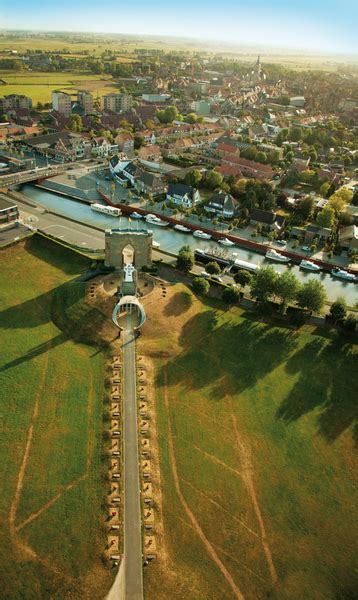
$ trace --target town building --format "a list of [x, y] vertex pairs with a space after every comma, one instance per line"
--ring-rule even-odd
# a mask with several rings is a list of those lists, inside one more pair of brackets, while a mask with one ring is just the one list
[[190, 106], [191, 110], [199, 115], [203, 116], [206, 115], [210, 114], [211, 108], [211, 107], [210, 103], [204, 100], [201, 100], [197, 101], [193, 101]]
[[199, 191], [191, 186], [179, 183], [173, 184], [169, 184], [169, 185], [166, 197], [168, 201], [172, 202], [179, 206], [183, 206], [185, 208], [191, 208], [200, 202], [200, 195]]
[[254, 209], [250, 215], [250, 224], [254, 226], [258, 225], [267, 230], [281, 230], [285, 223], [285, 217], [272, 212], [260, 209]]
[[100, 102], [100, 107], [103, 112], [109, 111], [119, 113], [128, 111], [132, 108], [133, 104], [133, 99], [131, 95], [119, 93], [111, 93], [101, 97]]
[[205, 204], [205, 210], [212, 213], [225, 218], [232, 218], [235, 214], [238, 208], [238, 203], [236, 199], [231, 195], [220, 190], [220, 191], [215, 193]]
[[15, 202], [11, 200], [4, 194], [0, 193], [0, 231], [11, 228], [15, 226], [19, 215], [18, 208]]
[[71, 113], [72, 104], [71, 99], [71, 95], [61, 91], [56, 90], [52, 92], [52, 106], [54, 110], [62, 114], [67, 117], [69, 117]]
[[339, 246], [345, 249], [350, 250], [358, 250], [358, 225], [351, 225], [349, 226], [343, 227], [339, 230], [338, 237]]
[[89, 113], [93, 112], [94, 107], [94, 103], [92, 94], [86, 91], [78, 91], [78, 92], [77, 96], [79, 105], [81, 106], [85, 115]]
[[30, 110], [32, 107], [32, 99], [24, 95], [11, 94], [0, 98], [0, 113], [5, 113], [10, 110], [26, 109]]

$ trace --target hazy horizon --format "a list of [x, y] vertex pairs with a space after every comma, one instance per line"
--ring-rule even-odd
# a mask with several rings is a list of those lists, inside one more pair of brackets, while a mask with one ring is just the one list
[[36, 0], [14, 0], [10, 5], [0, 8], [0, 21], [4, 30], [44, 32], [133, 35], [191, 39], [199, 42], [231, 44], [236, 47], [269, 48], [273, 51], [288, 49], [293, 52], [310, 52], [333, 55], [358, 56], [358, 37], [356, 33], [356, 23], [358, 19], [358, 3], [349, 0], [341, 3], [331, 0], [311, 2], [307, 0], [288, 5], [284, 0], [274, 0], [269, 4], [263, 0], [252, 0], [249, 6], [245, 3], [232, 0], [222, 0], [219, 11], [213, 0], [197, 0], [194, 4], [187, 0], [182, 0], [179, 11], [174, 5], [168, 7], [163, 0], [157, 0], [154, 7], [142, 0], [137, 0], [134, 9], [130, 6], [121, 7], [113, 0], [108, 0], [104, 8], [96, 3], [80, 0], [75, 4], [67, 0], [63, 0], [60, 10], [54, 0], [40, 6]]

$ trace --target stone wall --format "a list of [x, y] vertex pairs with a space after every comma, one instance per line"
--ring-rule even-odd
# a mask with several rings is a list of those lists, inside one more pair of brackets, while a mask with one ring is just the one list
[[105, 265], [122, 270], [124, 265], [123, 258], [123, 251], [126, 246], [131, 246], [134, 250], [134, 258], [133, 263], [135, 268], [139, 270], [144, 266], [151, 266], [152, 258], [152, 233], [145, 230], [120, 229], [122, 230], [111, 229], [105, 231]]

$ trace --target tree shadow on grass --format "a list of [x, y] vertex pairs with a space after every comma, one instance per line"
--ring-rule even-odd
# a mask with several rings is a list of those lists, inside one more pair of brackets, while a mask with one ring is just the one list
[[318, 431], [329, 443], [333, 442], [345, 431], [352, 427], [352, 434], [356, 444], [358, 440], [358, 409], [357, 405], [358, 385], [356, 373], [357, 367], [357, 355], [353, 350], [353, 346], [343, 339], [338, 337], [329, 342], [323, 338], [315, 338], [292, 356], [286, 366], [287, 372], [294, 375], [299, 374], [299, 379], [276, 413], [277, 418], [288, 424], [315, 410], [319, 411], [317, 418]]
[[[295, 349], [297, 342], [297, 335], [288, 329], [273, 327], [246, 320], [239, 321], [235, 318], [231, 321], [225, 321], [220, 325], [220, 311], [210, 310], [198, 314], [188, 321], [184, 327], [179, 341], [184, 348], [184, 352], [165, 365], [172, 385], [183, 383], [188, 391], [211, 387], [210, 392], [206, 391], [207, 397], [218, 402], [228, 394], [233, 395], [241, 392], [245, 389], [252, 386], [261, 378], [271, 371]], [[163, 380], [162, 373], [158, 375], [158, 385], [162, 385]]]
[[8, 371], [7, 370], [18, 366], [24, 363], [32, 360], [58, 346], [68, 340], [68, 336], [64, 333], [60, 333], [52, 339], [38, 345], [30, 350], [25, 354], [11, 361], [0, 367], [0, 372]]
[[22, 328], [20, 329], [34, 328], [47, 323], [51, 320], [51, 312], [54, 296], [65, 287], [69, 285], [79, 284], [72, 281], [64, 284], [28, 300], [5, 309], [0, 312], [0, 329], [13, 329]]
[[193, 300], [192, 296], [190, 293], [183, 291], [174, 294], [170, 300], [166, 305], [163, 313], [167, 316], [178, 316], [187, 311], [192, 306]]

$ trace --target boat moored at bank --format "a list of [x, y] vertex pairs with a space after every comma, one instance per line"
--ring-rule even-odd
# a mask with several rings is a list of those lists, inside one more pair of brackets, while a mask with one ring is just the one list
[[155, 215], [153, 214], [147, 214], [145, 218], [146, 222], [151, 224], [163, 227], [167, 227], [169, 224], [169, 222], [167, 222], [161, 219]]
[[176, 224], [174, 227], [174, 229], [180, 232], [185, 233], [190, 233], [191, 231], [191, 229], [180, 224]]
[[331, 275], [340, 279], [342, 279], [351, 282], [356, 282], [358, 281], [358, 277], [352, 273], [350, 273], [347, 271], [343, 269], [341, 269], [337, 267], [338, 268], [334, 268], [331, 272]]
[[121, 216], [122, 212], [120, 208], [104, 205], [98, 203], [95, 203], [91, 204], [91, 210], [110, 216], [116, 217]]
[[207, 240], [211, 239], [212, 236], [211, 235], [200, 230], [196, 230], [193, 232], [193, 236], [198, 238]]
[[234, 246], [235, 244], [235, 243], [227, 238], [221, 238], [217, 240], [218, 242], [219, 243], [226, 246]]
[[265, 258], [271, 260], [283, 263], [287, 263], [290, 262], [290, 259], [273, 249], [269, 249], [265, 254]]
[[317, 272], [321, 270], [320, 266], [311, 261], [303, 259], [300, 263], [300, 265], [299, 265], [301, 269], [308, 270], [313, 272]]

